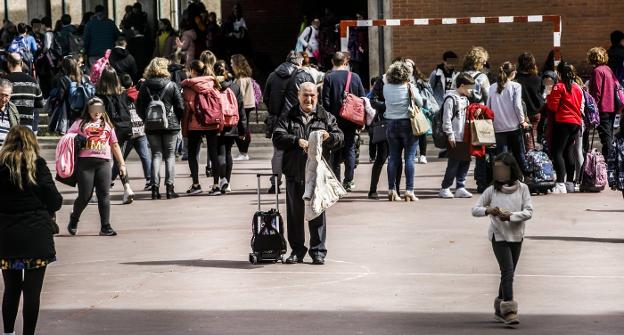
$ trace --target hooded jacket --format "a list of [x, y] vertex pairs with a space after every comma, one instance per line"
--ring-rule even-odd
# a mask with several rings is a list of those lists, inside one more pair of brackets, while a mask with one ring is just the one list
[[55, 257], [55, 251], [53, 237], [54, 232], [53, 228], [55, 224], [52, 219], [52, 214], [61, 208], [63, 199], [57, 189], [44, 159], [39, 157], [36, 162], [36, 185], [24, 184], [24, 191], [20, 189], [10, 181], [9, 169], [5, 165], [0, 165], [0, 258], [13, 259], [45, 258], [49, 259]]
[[582, 120], [581, 108], [583, 107], [583, 94], [579, 85], [575, 83], [571, 84], [572, 90], [568, 91], [564, 83], [560, 82], [553, 86], [552, 92], [547, 98], [547, 105], [550, 110], [554, 112], [555, 121], [559, 123], [569, 123], [581, 126]]
[[[163, 103], [167, 109], [172, 111], [168, 116], [168, 120], [169, 126], [167, 130], [150, 131], [146, 131], [147, 135], [163, 132], [178, 132], [181, 128], [181, 122], [184, 112], [184, 105], [180, 89], [174, 82], [167, 89], [162, 98]], [[160, 95], [162, 90], [172, 81], [168, 78], [159, 77], [161, 78], [150, 78], [146, 80], [140, 88], [138, 97], [136, 103], [137, 112], [140, 118], [145, 122], [147, 111], [147, 107], [152, 98], [149, 93], [153, 96], [156, 95]]]
[[217, 126], [205, 126], [199, 123], [195, 115], [195, 100], [198, 93], [199, 92], [206, 89], [215, 88], [215, 79], [211, 76], [203, 76], [184, 80], [182, 83], [184, 104], [185, 107], [182, 125], [182, 129], [183, 135], [187, 135], [189, 131], [204, 131], [217, 130]]
[[292, 75], [296, 72], [297, 68], [295, 64], [286, 61], [279, 66], [268, 76], [263, 94], [263, 99], [267, 106], [268, 110], [267, 120], [265, 122], [267, 125], [268, 138], [272, 133], [275, 125], [282, 111], [288, 83]]
[[120, 78], [124, 74], [129, 74], [135, 84], [139, 80], [137, 64], [134, 58], [126, 48], [116, 47], [112, 49], [109, 59], [111, 65], [117, 72]]
[[282, 171], [288, 180], [303, 183], [305, 182], [305, 175], [307, 158], [307, 154], [299, 145], [299, 139], [308, 139], [313, 131], [320, 130], [325, 130], [330, 134], [330, 138], [323, 143], [323, 157], [328, 160], [332, 152], [341, 148], [344, 142], [344, 135], [338, 127], [335, 117], [327, 112], [321, 105], [317, 105], [317, 109], [312, 118], [307, 124], [304, 123], [299, 104], [295, 104], [291, 109], [287, 115], [279, 120], [274, 130], [272, 140], [275, 147], [280, 150], [284, 150]]

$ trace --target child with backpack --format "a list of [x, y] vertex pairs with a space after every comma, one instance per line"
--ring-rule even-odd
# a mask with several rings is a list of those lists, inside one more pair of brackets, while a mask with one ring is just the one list
[[75, 200], [67, 229], [71, 235], [76, 235], [78, 222], [82, 213], [88, 204], [94, 189], [97, 197], [101, 223], [100, 236], [114, 236], [118, 234], [110, 226], [110, 198], [109, 194], [111, 175], [111, 160], [113, 156], [123, 177], [127, 174], [125, 164], [121, 150], [119, 146], [114, 126], [108, 116], [102, 99], [96, 97], [88, 100], [88, 106], [79, 119], [74, 122], [67, 133], [75, 133], [86, 138], [86, 143], [80, 151], [75, 173], [78, 187], [78, 196]]
[[[119, 142], [119, 146], [125, 151], [127, 143], [131, 138], [133, 133], [132, 128], [131, 116], [129, 112], [126, 98], [122, 95], [123, 91], [119, 79], [115, 70], [112, 66], [107, 65], [101, 73], [96, 89], [96, 94], [104, 103], [105, 110], [115, 129], [116, 135]], [[129, 180], [127, 174], [121, 177], [124, 189], [124, 194], [122, 200], [122, 204], [129, 204], [133, 202], [134, 194], [130, 186]], [[117, 168], [113, 165], [111, 184], [116, 178], [119, 173]]]
[[27, 69], [27, 74], [28, 74], [36, 78], [34, 71], [34, 65], [35, 55], [38, 51], [37, 42], [33, 36], [28, 35], [28, 26], [24, 23], [18, 23], [17, 28], [18, 36], [13, 39], [7, 50], [10, 53], [19, 53]]
[[[443, 101], [442, 120], [442, 129], [447, 138], [448, 160], [446, 171], [441, 186], [439, 197], [447, 199], [454, 198], [469, 198], [473, 195], [465, 189], [465, 184], [466, 177], [470, 166], [471, 158], [469, 148], [470, 143], [464, 142], [464, 136], [467, 110], [469, 103], [468, 98], [475, 83], [474, 78], [465, 72], [460, 74], [456, 78], [456, 85], [457, 89], [447, 93]], [[454, 195], [450, 189], [454, 180], [456, 184], [456, 191]]]
[[515, 325], [519, 323], [518, 314], [518, 305], [513, 296], [513, 283], [515, 270], [519, 259], [525, 230], [525, 222], [532, 218], [533, 212], [530, 192], [528, 186], [520, 181], [523, 177], [521, 169], [512, 154], [506, 152], [499, 155], [495, 158], [493, 169], [494, 183], [484, 191], [476, 205], [472, 209], [472, 216], [477, 217], [489, 216], [490, 220], [488, 236], [501, 271], [501, 279], [497, 296], [494, 302], [495, 318], [507, 325]]
[[623, 119], [620, 119], [620, 130], [614, 137], [614, 141], [608, 156], [607, 159], [607, 174], [609, 187], [613, 190], [617, 190], [622, 192], [622, 196], [624, 197], [624, 133], [623, 128], [624, 124]]

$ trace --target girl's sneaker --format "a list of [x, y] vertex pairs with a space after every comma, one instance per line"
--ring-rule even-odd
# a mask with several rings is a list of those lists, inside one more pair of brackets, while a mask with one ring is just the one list
[[456, 190], [454, 197], [457, 198], [471, 198], [473, 195], [464, 188], [460, 188]]
[[455, 197], [454, 196], [450, 189], [451, 188], [445, 188], [441, 189], [438, 195], [441, 198], [447, 199], [451, 199]]
[[225, 194], [226, 193], [228, 188], [229, 188], [229, 183], [227, 179], [225, 178], [220, 178], [219, 183], [220, 192], [223, 194]]
[[428, 162], [426, 156], [422, 155], [421, 155], [418, 160], [418, 163], [421, 164], [427, 164]]
[[218, 185], [213, 185], [212, 189], [208, 192], [208, 195], [211, 196], [220, 196], [222, 194], [221, 190]]
[[555, 186], [552, 191], [553, 194], [566, 194], [567, 192], [566, 186], [565, 183], [556, 183]]
[[191, 185], [191, 187], [185, 192], [190, 195], [194, 195], [199, 194], [203, 192], [201, 188], [201, 185], [197, 184], [199, 185]]

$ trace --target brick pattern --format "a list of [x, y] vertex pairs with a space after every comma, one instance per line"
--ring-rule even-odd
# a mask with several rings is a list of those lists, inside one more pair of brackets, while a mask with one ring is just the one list
[[[443, 5], [433, 1], [415, 0], [391, 0], [392, 18], [428, 18], [451, 17], [528, 15], [559, 15], [563, 16], [562, 55], [563, 59], [571, 62], [583, 73], [587, 73], [589, 68], [585, 59], [586, 51], [595, 46], [610, 47], [609, 34], [616, 29], [624, 29], [621, 17], [612, 13], [624, 13], [624, 2], [611, 0], [596, 1], [562, 0], [547, 2], [532, 0], [520, 2], [511, 2], [495, 0], [446, 0]], [[533, 52], [540, 68], [553, 46], [552, 23], [514, 23], [512, 24], [498, 24], [424, 27], [396, 27], [384, 29], [392, 29], [393, 45], [393, 57], [401, 56], [413, 58], [424, 73], [428, 73], [440, 62], [442, 53], [447, 50], [454, 50], [461, 58], [471, 46], [480, 45], [489, 51], [491, 68], [496, 69], [506, 60], [516, 61], [518, 56], [525, 51]]]

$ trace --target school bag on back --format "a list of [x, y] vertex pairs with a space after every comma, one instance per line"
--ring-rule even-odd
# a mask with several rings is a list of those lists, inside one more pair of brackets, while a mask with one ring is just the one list
[[442, 149], [447, 149], [448, 135], [443, 131], [443, 107], [447, 100], [447, 99], [451, 99], [453, 103], [453, 114], [452, 118], [455, 118], [459, 113], [459, 103], [453, 95], [448, 95], [444, 100], [441, 107], [437, 113], [433, 114], [432, 119], [432, 136], [434, 144], [437, 148]]
[[106, 111], [114, 125], [115, 129], [116, 135], [119, 139], [129, 139], [132, 135], [132, 118], [130, 112], [128, 108], [127, 99], [124, 95], [119, 96], [106, 96]]
[[79, 54], [83, 52], [84, 48], [84, 42], [82, 36], [78, 34], [69, 33], [69, 50], [70, 54]]
[[238, 103], [233, 91], [229, 87], [222, 92], [220, 92], [221, 104], [223, 114], [224, 122], [224, 127], [233, 127], [238, 125], [239, 119]]
[[95, 95], [95, 87], [87, 80], [83, 79], [81, 85], [69, 79], [69, 77], [64, 78], [68, 83], [67, 87], [68, 91], [67, 96], [70, 113], [70, 118], [74, 119], [75, 118], [80, 116], [86, 107], [89, 99]]
[[423, 107], [426, 111], [426, 114], [430, 117], [436, 114], [440, 110], [440, 106], [435, 98], [431, 87], [428, 83], [424, 83], [418, 82], [416, 86], [423, 100]]
[[211, 127], [215, 127], [219, 130], [223, 129], [224, 121], [224, 116], [222, 106], [222, 94], [213, 88], [207, 88], [198, 91], [195, 98], [194, 115], [197, 120], [202, 126]]
[[106, 66], [109, 64], [109, 59], [111, 52], [109, 48], [105, 53], [104, 57], [100, 58], [96, 62], [91, 68], [90, 76], [91, 82], [95, 84], [96, 86], [99, 81], [101, 74]]
[[162, 90], [159, 95], [154, 95], [150, 92], [149, 87], [146, 86], [147, 92], [151, 99], [146, 109], [145, 129], [146, 131], [165, 130], [169, 128], [168, 116], [171, 112], [166, 106], [162, 100], [168, 88], [173, 83], [169, 82]]
[[584, 121], [587, 126], [592, 126], [597, 127], [600, 123], [600, 119], [599, 110], [597, 105], [595, 101], [591, 95], [587, 90], [583, 89], [582, 91], [585, 102], [584, 114]]
[[27, 44], [26, 39], [22, 36], [18, 36], [12, 41], [8, 49], [8, 53], [19, 53], [22, 59], [29, 67], [33, 65], [34, 57], [29, 45]]

